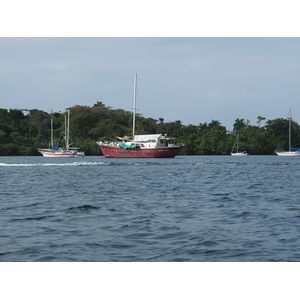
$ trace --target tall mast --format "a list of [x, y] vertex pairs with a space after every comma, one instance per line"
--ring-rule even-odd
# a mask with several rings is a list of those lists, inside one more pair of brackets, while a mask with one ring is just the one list
[[67, 135], [68, 135], [67, 130], [67, 125], [66, 114], [65, 117], [65, 146], [67, 150], [67, 143], [68, 145], [67, 138], [68, 140]]
[[51, 129], [51, 147], [54, 146], [53, 137], [53, 121], [52, 108], [50, 114]]
[[68, 110], [68, 147], [69, 147], [70, 133], [70, 110]]
[[290, 108], [290, 112], [289, 125], [289, 153], [291, 150], [291, 117], [292, 119], [291, 114], [291, 110]]
[[136, 102], [137, 86], [137, 74], [135, 74], [134, 79], [134, 100], [133, 115], [133, 133], [132, 131], [133, 138], [134, 140], [135, 132], [135, 123], [136, 119], [135, 121], [136, 115]]
[[66, 125], [66, 148], [68, 151], [69, 145], [69, 140], [70, 132], [69, 134], [70, 120], [70, 110], [67, 110], [68, 114], [67, 122], [65, 123]]

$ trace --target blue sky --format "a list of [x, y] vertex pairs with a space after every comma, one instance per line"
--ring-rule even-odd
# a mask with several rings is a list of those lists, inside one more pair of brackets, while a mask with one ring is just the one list
[[0, 108], [20, 108], [62, 111], [73, 105], [84, 105], [91, 106], [101, 100], [105, 105], [131, 111], [133, 104], [133, 74], [138, 73], [138, 93], [137, 104], [138, 112], [146, 117], [163, 118], [167, 121], [181, 120], [184, 125], [191, 124], [196, 125], [216, 119], [230, 130], [236, 118], [249, 119], [252, 125], [256, 124], [258, 115], [270, 119], [287, 116], [288, 110], [292, 108], [295, 121], [300, 120], [300, 38], [244, 38], [236, 37], [226, 38], [208, 37], [143, 38], [133, 37], [125, 38], [89, 37], [77, 38], [1, 37], [0, 42]]

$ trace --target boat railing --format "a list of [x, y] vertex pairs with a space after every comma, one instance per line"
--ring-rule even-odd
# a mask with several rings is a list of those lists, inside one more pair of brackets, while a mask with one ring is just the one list
[[97, 144], [101, 146], [116, 146], [120, 143], [118, 142], [107, 141], [101, 142], [103, 141], [98, 141]]

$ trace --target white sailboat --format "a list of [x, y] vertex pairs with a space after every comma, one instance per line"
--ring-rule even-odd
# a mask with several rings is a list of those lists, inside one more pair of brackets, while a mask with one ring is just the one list
[[292, 119], [291, 114], [291, 110], [290, 108], [289, 115], [289, 147], [288, 151], [284, 152], [275, 151], [275, 153], [279, 156], [293, 157], [300, 156], [300, 149], [298, 148], [294, 148], [290, 145], [292, 144], [291, 139], [291, 134], [292, 132], [291, 127]]
[[70, 148], [69, 140], [70, 134], [70, 129], [69, 131], [70, 123], [70, 112], [71, 111], [67, 110], [68, 114], [65, 117], [65, 147], [56, 147], [54, 146], [53, 137], [53, 127], [52, 114], [52, 110], [51, 113], [51, 118], [50, 116], [51, 122], [51, 147], [47, 149], [42, 148], [38, 148], [38, 151], [45, 157], [51, 158], [56, 157], [66, 158], [67, 157], [75, 157], [78, 151], [78, 148]]
[[[231, 152], [231, 155], [234, 156], [247, 156], [248, 154], [247, 152], [243, 151], [239, 151], [238, 146], [239, 138], [239, 134], [237, 134], [237, 136]], [[235, 144], [236, 146], [236, 152], [233, 152], [235, 148]]]

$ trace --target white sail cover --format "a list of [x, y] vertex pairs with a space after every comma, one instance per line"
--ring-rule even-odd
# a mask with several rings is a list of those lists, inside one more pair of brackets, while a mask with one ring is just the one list
[[160, 134], [156, 134], [152, 135], [135, 135], [134, 137], [134, 141], [139, 142], [147, 142], [149, 140], [156, 140], [162, 135]]

